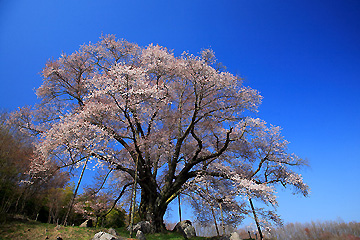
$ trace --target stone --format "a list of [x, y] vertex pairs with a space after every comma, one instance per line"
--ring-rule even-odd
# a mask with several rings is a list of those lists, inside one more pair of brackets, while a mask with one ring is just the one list
[[[139, 230], [141, 231], [145, 234], [154, 232], [153, 229], [153, 228], [150, 223], [151, 222], [146, 221], [142, 221], [133, 226], [133, 232], [137, 232]], [[130, 231], [130, 227], [128, 227], [129, 232]]]
[[136, 239], [141, 240], [146, 240], [145, 234], [141, 231], [139, 229], [136, 234]]
[[120, 240], [117, 237], [108, 233], [103, 232], [100, 232], [96, 233], [92, 239], [93, 240]]
[[221, 237], [215, 238], [218, 240], [242, 240], [237, 232], [233, 232], [233, 233], [220, 236]]
[[80, 225], [79, 227], [93, 227], [93, 223], [92, 219], [89, 219], [87, 220]]
[[182, 233], [185, 239], [190, 239], [188, 238], [194, 237], [196, 236], [196, 232], [194, 227], [192, 225], [191, 221], [187, 220], [185, 220], [178, 223], [177, 223], [173, 230], [173, 231]]
[[106, 231], [110, 234], [115, 236], [119, 236], [118, 235], [115, 229], [111, 228], [110, 228]]
[[230, 240], [243, 240], [239, 237], [241, 236], [236, 232], [234, 232], [230, 234]]
[[189, 226], [184, 229], [184, 233], [187, 239], [188, 238], [194, 237], [196, 236], [196, 232], [194, 227], [192, 226], [193, 225]]

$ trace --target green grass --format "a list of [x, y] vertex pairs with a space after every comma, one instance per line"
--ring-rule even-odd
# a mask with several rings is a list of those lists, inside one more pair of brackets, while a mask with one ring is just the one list
[[[183, 240], [184, 238], [181, 233], [171, 232], [170, 231], [166, 233], [158, 233], [150, 234], [146, 234], [146, 239], [149, 240]], [[194, 237], [189, 239], [190, 240], [197, 240], [208, 239], [210, 238], [202, 237]]]
[[[43, 240], [47, 238], [51, 240], [56, 239], [58, 236], [65, 240], [87, 240], [92, 239], [94, 235], [98, 232], [107, 230], [103, 228], [83, 228], [70, 226], [64, 227], [65, 226], [58, 227], [54, 226], [56, 225], [41, 223], [33, 221], [22, 222], [14, 221], [4, 224], [0, 225], [0, 240], [12, 239], [13, 240], [25, 240], [29, 239], [33, 240]], [[117, 229], [119, 236], [127, 237], [128, 233], [123, 229]]]
[[[44, 239], [55, 240], [58, 236], [65, 240], [91, 240], [95, 234], [101, 231], [107, 232], [107, 229], [103, 228], [84, 228], [68, 226], [66, 227], [62, 226], [58, 227], [52, 224], [41, 223], [34, 221], [17, 220], [4, 223], [0, 223], [0, 240], [46, 240]], [[360, 240], [360, 223], [356, 222], [345, 223], [343, 222], [313, 222], [310, 224], [301, 224], [297, 223], [293, 224], [288, 224], [281, 228], [272, 229], [272, 236], [267, 236], [266, 239], [277, 240], [285, 240], [289, 239], [296, 240], [326, 240]], [[146, 240], [180, 240], [184, 239], [181, 234], [172, 232], [162, 233], [146, 234]], [[116, 228], [119, 238], [123, 240], [130, 240], [128, 231], [124, 228]], [[189, 240], [217, 240], [219, 237], [194, 237]], [[243, 239], [247, 239], [248, 235], [247, 230], [243, 230], [239, 229], [238, 232]]]
[[[69, 226], [65, 227], [63, 226], [57, 227], [53, 224], [49, 224], [32, 221], [13, 221], [0, 225], [0, 240], [5, 240], [9, 239], [14, 240], [46, 240], [44, 239], [55, 240], [58, 236], [65, 240], [88, 240], [92, 239], [95, 234], [101, 231], [107, 232], [107, 229], [103, 228], [82, 228], [75, 226]], [[171, 232], [163, 233], [146, 234], [146, 240], [184, 240], [183, 236], [179, 233]], [[124, 240], [130, 240], [129, 236], [129, 232], [124, 228], [114, 228], [117, 232], [119, 237]], [[194, 237], [189, 240], [196, 240], [211, 239], [205, 237]]]

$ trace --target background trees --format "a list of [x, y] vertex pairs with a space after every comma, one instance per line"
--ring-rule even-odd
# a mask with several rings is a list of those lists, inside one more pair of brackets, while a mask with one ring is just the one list
[[47, 181], [30, 174], [29, 175], [31, 160], [34, 153], [32, 143], [33, 139], [7, 124], [9, 115], [7, 112], [3, 112], [0, 117], [0, 209], [1, 221], [5, 221], [8, 214], [21, 214], [31, 218], [54, 223], [62, 217], [65, 207], [72, 193], [71, 187], [67, 185], [69, 177], [67, 172], [55, 171], [53, 164], [49, 170]]
[[[32, 154], [32, 149], [23, 138], [22, 139], [20, 134], [15, 134], [10, 128], [6, 127], [5, 123], [7, 115], [6, 113], [1, 113], [0, 132], [0, 199], [1, 203], [0, 208], [3, 214], [11, 210], [16, 209], [22, 206], [20, 197], [26, 195], [25, 190], [26, 188], [22, 182], [28, 180], [25, 174], [24, 174], [28, 168], [30, 162], [28, 157]], [[20, 185], [24, 186], [21, 188], [17, 187]]]
[[32, 159], [30, 173], [37, 176], [49, 172], [53, 163], [57, 168], [76, 167], [89, 160], [115, 171], [119, 180], [123, 180], [123, 188], [137, 177], [141, 191], [139, 212], [142, 219], [150, 221], [156, 231], [164, 230], [163, 217], [168, 205], [172, 201], [182, 192], [211, 201], [216, 201], [227, 210], [225, 214], [239, 217], [243, 214], [242, 207], [243, 203], [237, 196], [249, 199], [258, 199], [266, 203], [276, 205], [274, 193], [274, 185], [279, 184], [292, 186], [306, 196], [308, 188], [299, 175], [292, 171], [291, 167], [302, 165], [303, 161], [294, 155], [287, 153], [287, 142], [281, 137], [279, 128], [272, 126], [268, 127], [264, 121], [252, 117], [261, 101], [261, 97], [257, 91], [243, 85], [240, 78], [219, 69], [214, 54], [211, 50], [203, 50], [198, 57], [187, 53], [177, 57], [164, 47], [151, 45], [143, 48], [123, 40], [117, 40], [112, 36], [104, 36], [98, 43], [85, 45], [78, 51], [70, 55], [63, 54], [58, 60], [48, 62], [42, 72], [44, 80], [43, 85], [36, 91], [41, 103], [32, 109], [24, 108], [13, 115], [14, 122], [38, 136], [35, 153]]

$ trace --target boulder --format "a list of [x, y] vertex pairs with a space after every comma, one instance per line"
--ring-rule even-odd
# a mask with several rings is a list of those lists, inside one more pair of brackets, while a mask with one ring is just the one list
[[215, 239], [220, 240], [242, 240], [237, 232], [234, 232], [229, 235], [227, 234], [228, 235], [223, 235]]
[[[139, 230], [145, 234], [154, 232], [153, 229], [153, 228], [150, 223], [151, 222], [146, 221], [142, 221], [133, 226], [133, 232], [137, 232]], [[130, 225], [128, 228], [129, 232], [130, 230]]]
[[139, 229], [136, 234], [136, 239], [141, 240], [146, 240], [145, 234], [141, 231]]
[[79, 227], [93, 227], [93, 223], [92, 219], [89, 219], [87, 220], [80, 225]]
[[173, 230], [173, 231], [182, 233], [185, 239], [186, 239], [197, 236], [196, 235], [196, 232], [194, 227], [192, 225], [191, 221], [187, 220], [185, 220], [176, 224], [176, 225]]
[[117, 240], [119, 239], [115, 236], [108, 233], [103, 232], [99, 232], [97, 233], [96, 233], [92, 239], [93, 240]]
[[230, 234], [230, 240], [243, 240], [239, 237], [241, 236], [236, 232], [234, 232]]
[[110, 228], [106, 231], [110, 234], [116, 236], [118, 236], [118, 234], [114, 228]]

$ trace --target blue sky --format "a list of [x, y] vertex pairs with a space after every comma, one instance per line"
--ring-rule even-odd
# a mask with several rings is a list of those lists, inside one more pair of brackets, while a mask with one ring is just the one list
[[360, 36], [360, 1], [356, 0], [261, 0], [205, 1], [195, 0], [169, 1], [71, 0], [0, 0], [0, 108], [12, 110], [25, 105], [33, 105], [37, 100], [33, 90], [41, 85], [40, 72], [49, 58], [57, 59], [62, 52], [72, 53], [85, 43], [98, 41], [101, 34], [112, 34], [143, 46], [153, 43], [165, 46], [178, 54], [183, 52], [198, 53], [201, 49], [211, 47], [219, 60], [233, 73], [244, 77], [245, 84], [260, 91], [264, 98], [258, 116], [268, 122], [282, 127], [285, 138], [291, 142], [289, 150], [309, 160], [311, 167], [302, 171], [304, 179], [310, 186], [312, 192], [309, 198], [294, 197], [290, 191], [279, 191], [279, 213], [286, 222], [309, 222], [313, 220], [331, 220], [360, 221]]

